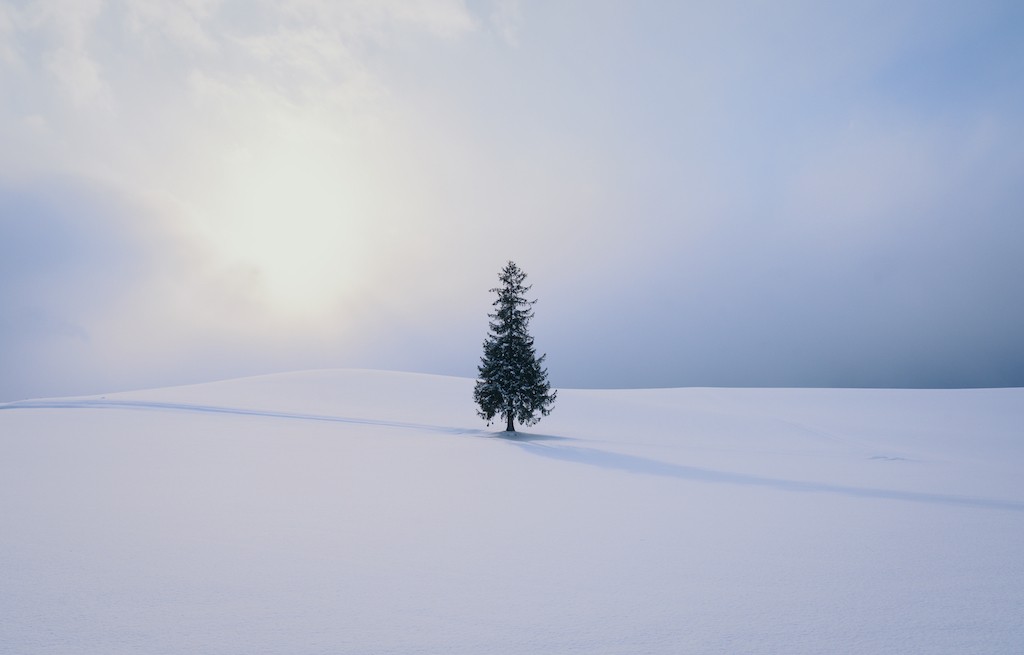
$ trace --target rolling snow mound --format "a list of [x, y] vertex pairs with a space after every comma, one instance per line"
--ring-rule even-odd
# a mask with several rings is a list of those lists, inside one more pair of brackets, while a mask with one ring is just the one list
[[469, 379], [381, 371], [327, 370], [265, 376], [158, 390], [0, 403], [0, 653], [284, 653], [1008, 653], [1022, 652], [1024, 617], [1024, 389], [942, 390], [738, 389], [560, 390], [554, 412], [535, 427], [509, 435], [477, 418]]

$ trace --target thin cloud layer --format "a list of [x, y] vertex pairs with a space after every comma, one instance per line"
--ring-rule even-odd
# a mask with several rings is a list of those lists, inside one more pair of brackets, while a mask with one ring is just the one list
[[1023, 311], [1011, 300], [1021, 289], [1023, 138], [1024, 11], [1015, 3], [865, 3], [831, 8], [816, 3], [643, 5], [411, 0], [328, 2], [94, 2], [0, 4], [0, 201], [5, 255], [2, 269], [3, 397], [98, 391], [298, 368], [357, 365], [473, 375], [496, 271], [510, 257], [527, 269], [539, 300], [535, 329], [555, 383], [564, 386], [756, 385], [961, 386], [1024, 385]]

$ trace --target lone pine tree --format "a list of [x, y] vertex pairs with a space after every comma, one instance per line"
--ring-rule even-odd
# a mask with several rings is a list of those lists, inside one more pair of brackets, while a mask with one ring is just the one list
[[479, 408], [478, 414], [489, 422], [498, 414], [506, 421], [506, 431], [514, 432], [514, 419], [529, 427], [549, 414], [557, 395], [557, 391], [550, 391], [546, 369], [541, 366], [547, 355], [536, 356], [533, 337], [528, 333], [528, 324], [533, 315], [531, 307], [536, 301], [528, 301], [524, 296], [532, 287], [523, 283], [527, 275], [513, 262], [509, 261], [499, 276], [502, 286], [490, 290], [498, 295], [494, 302], [495, 312], [490, 314], [489, 333], [483, 345], [484, 351], [478, 370], [478, 378], [474, 390], [474, 398]]

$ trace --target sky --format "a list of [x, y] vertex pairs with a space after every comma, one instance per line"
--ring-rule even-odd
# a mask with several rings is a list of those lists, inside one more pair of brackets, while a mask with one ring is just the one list
[[499, 270], [511, 259], [527, 272], [537, 302], [531, 327], [555, 387], [758, 386], [951, 387], [1024, 386], [1024, 3], [867, 0], [855, 3], [460, 0], [0, 0], [0, 400], [136, 389], [298, 369], [357, 367], [475, 376]]

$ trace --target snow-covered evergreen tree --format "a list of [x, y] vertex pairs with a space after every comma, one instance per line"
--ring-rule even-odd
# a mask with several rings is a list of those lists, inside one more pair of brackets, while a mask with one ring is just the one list
[[474, 398], [479, 408], [478, 414], [489, 422], [497, 415], [506, 420], [506, 431], [514, 432], [514, 420], [529, 427], [549, 414], [557, 395], [549, 386], [546, 369], [541, 366], [547, 355], [536, 356], [533, 337], [528, 333], [528, 324], [533, 315], [531, 307], [536, 301], [528, 301], [524, 295], [531, 289], [531, 285], [524, 285], [526, 274], [510, 260], [499, 275], [502, 286], [491, 290], [499, 295], [493, 304], [497, 311], [490, 314], [489, 333], [483, 345], [484, 350], [474, 391]]

